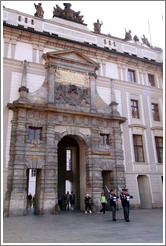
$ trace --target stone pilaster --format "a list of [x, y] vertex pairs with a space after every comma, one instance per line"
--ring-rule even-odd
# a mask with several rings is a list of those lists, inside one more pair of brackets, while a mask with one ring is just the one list
[[124, 168], [123, 161], [123, 155], [122, 144], [121, 131], [119, 123], [114, 121], [113, 126], [112, 147], [113, 145], [114, 152], [115, 164], [114, 162], [113, 170], [112, 181], [111, 181], [114, 188], [115, 189], [118, 191], [118, 187], [124, 188], [125, 186]]
[[10, 198], [9, 209], [9, 214], [10, 216], [15, 215], [25, 215], [26, 211], [27, 197], [27, 180], [25, 164], [25, 148], [26, 128], [26, 110], [19, 110], [18, 112], [18, 116], [17, 127], [15, 131], [15, 142], [13, 152], [13, 159], [11, 163], [10, 164], [13, 171], [13, 176], [12, 181]]
[[11, 40], [11, 58], [14, 59], [15, 57], [16, 43], [18, 42], [15, 40]]
[[46, 142], [46, 149], [45, 162], [44, 173], [45, 171], [44, 177], [43, 198], [43, 213], [46, 214], [52, 214], [56, 204], [58, 204], [57, 197], [58, 197], [57, 190], [57, 166], [58, 162], [57, 151], [57, 146], [55, 146], [55, 138], [54, 127], [52, 124], [48, 124], [50, 125], [47, 125]]
[[103, 72], [103, 76], [106, 76], [106, 62], [104, 61], [102, 61]]
[[121, 70], [122, 70], [120, 63], [118, 66], [118, 74], [119, 80], [122, 80]]
[[43, 46], [39, 46], [39, 63], [42, 63], [43, 58], [42, 58], [44, 47]]
[[37, 45], [33, 44], [32, 47], [32, 62], [36, 62], [37, 52]]
[[126, 81], [127, 80], [126, 77], [126, 67], [124, 66], [122, 66], [122, 68], [123, 80]]
[[5, 38], [4, 41], [4, 57], [9, 57], [8, 52], [9, 50], [10, 38]]

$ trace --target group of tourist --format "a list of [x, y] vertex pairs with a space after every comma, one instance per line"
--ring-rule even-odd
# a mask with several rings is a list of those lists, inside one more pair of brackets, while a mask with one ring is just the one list
[[71, 195], [68, 190], [64, 197], [60, 195], [58, 195], [58, 204], [61, 210], [63, 210], [64, 207], [64, 210], [69, 210], [70, 206], [72, 211], [73, 209], [74, 211], [75, 203], [75, 195], [72, 190]]
[[[124, 214], [124, 218], [126, 222], [130, 222], [129, 217], [129, 206], [130, 208], [129, 200], [133, 198], [134, 197], [128, 194], [128, 189], [122, 189], [122, 191], [120, 194], [120, 198], [123, 209]], [[64, 197], [63, 199], [63, 197], [59, 195], [58, 198], [58, 204], [61, 210], [63, 209], [62, 206], [62, 202], [64, 199], [65, 203], [65, 210], [69, 210], [70, 205], [71, 206], [71, 210], [74, 210], [75, 204], [75, 196], [72, 190], [71, 194], [69, 194], [69, 192], [69, 190]], [[116, 195], [113, 189], [111, 189], [109, 193], [109, 197], [108, 197], [112, 213], [112, 220], [115, 221], [116, 221], [116, 202], [119, 197]], [[92, 213], [92, 200], [89, 194], [88, 193], [85, 197], [84, 201], [85, 203], [85, 213]], [[105, 214], [106, 210], [107, 199], [106, 198], [104, 194], [104, 192], [101, 192], [100, 200], [102, 208], [101, 208], [100, 212], [104, 214]]]

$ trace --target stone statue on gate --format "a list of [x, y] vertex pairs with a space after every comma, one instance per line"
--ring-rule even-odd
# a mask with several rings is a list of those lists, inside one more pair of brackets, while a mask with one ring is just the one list
[[94, 32], [98, 34], [101, 33], [101, 26], [103, 25], [102, 21], [101, 24], [97, 18], [97, 22], [95, 23], [94, 24]]
[[36, 10], [36, 14], [35, 12], [34, 16], [42, 18], [44, 17], [44, 13], [43, 9], [41, 5], [43, 4], [39, 3], [38, 4], [37, 6], [34, 2], [34, 5]]
[[53, 17], [58, 17], [69, 20], [80, 23], [83, 23], [83, 16], [80, 16], [80, 11], [76, 12], [75, 11], [71, 9], [71, 4], [69, 3], [64, 3], [63, 5], [65, 6], [64, 10], [62, 9], [57, 5], [56, 4], [56, 8], [55, 6], [53, 12]]
[[135, 42], [139, 42], [139, 39], [137, 35], [135, 35], [133, 39], [134, 39]]
[[143, 43], [150, 47], [151, 46], [148, 40], [145, 36], [144, 34], [142, 39], [141, 37]]
[[125, 27], [125, 36], [124, 41], [128, 41], [132, 40], [131, 31], [130, 29], [127, 33], [126, 29]]

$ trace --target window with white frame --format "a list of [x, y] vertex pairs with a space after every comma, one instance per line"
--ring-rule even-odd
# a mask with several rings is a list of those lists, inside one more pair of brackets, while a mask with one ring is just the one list
[[146, 161], [144, 159], [144, 155], [143, 142], [142, 135], [139, 135], [133, 134], [133, 138], [134, 150], [135, 158], [135, 162], [142, 162]]
[[163, 137], [157, 137], [156, 135], [155, 139], [156, 147], [156, 151], [157, 155], [158, 163], [163, 163]]

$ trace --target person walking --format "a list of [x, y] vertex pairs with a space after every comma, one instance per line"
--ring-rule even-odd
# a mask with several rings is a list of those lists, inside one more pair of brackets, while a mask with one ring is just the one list
[[71, 210], [74, 210], [75, 204], [75, 195], [72, 190], [70, 197]]
[[70, 195], [68, 190], [64, 198], [65, 200], [65, 210], [68, 210], [69, 211]]
[[58, 198], [58, 204], [60, 208], [61, 211], [62, 209], [62, 203], [63, 199], [61, 195], [59, 193]]
[[112, 190], [111, 188], [109, 197], [110, 203], [110, 205], [112, 213], [112, 220], [115, 221], [116, 221], [116, 199], [120, 198], [115, 194], [113, 188]]
[[28, 196], [28, 207], [31, 208], [32, 206], [32, 197], [31, 192]]
[[92, 213], [91, 202], [91, 198], [88, 193], [85, 197], [84, 201], [85, 203], [85, 213]]
[[123, 192], [120, 194], [120, 197], [123, 208], [124, 214], [124, 218], [126, 222], [130, 222], [129, 217], [129, 211], [130, 207], [129, 200], [134, 197], [128, 194], [128, 189], [122, 189]]
[[102, 207], [103, 208], [99, 211], [104, 213], [102, 214], [106, 214], [105, 213], [107, 201], [105, 196], [103, 192], [101, 192], [100, 200]]

